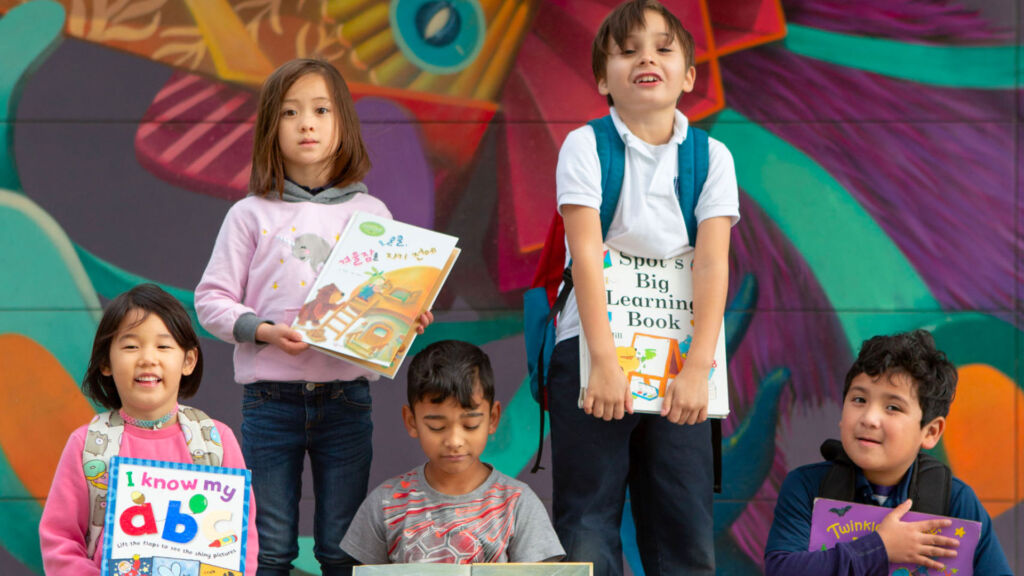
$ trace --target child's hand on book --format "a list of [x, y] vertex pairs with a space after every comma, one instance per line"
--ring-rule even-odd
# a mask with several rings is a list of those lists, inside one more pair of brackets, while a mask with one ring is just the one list
[[266, 343], [276, 347], [291, 355], [296, 355], [308, 349], [309, 344], [303, 341], [301, 333], [284, 324], [277, 324], [263, 323], [257, 328], [256, 335], [256, 341]]
[[587, 390], [583, 405], [585, 413], [606, 421], [622, 419], [625, 413], [632, 413], [632, 396], [624, 374], [616, 359], [612, 357], [610, 361], [601, 362], [596, 359], [592, 361]]
[[877, 531], [884, 544], [890, 563], [903, 563], [923, 565], [927, 568], [942, 571], [945, 565], [932, 558], [957, 557], [956, 547], [960, 545], [956, 539], [939, 535], [933, 532], [951, 525], [952, 521], [948, 519], [935, 519], [916, 522], [902, 522], [902, 517], [911, 509], [912, 501], [908, 499], [890, 512], [880, 524]]
[[433, 323], [434, 317], [430, 310], [425, 310], [418, 318], [416, 324], [416, 333], [421, 336], [424, 332], [426, 327]]
[[707, 419], [709, 401], [708, 390], [708, 370], [701, 370], [689, 364], [684, 364], [683, 368], [667, 387], [660, 414], [674, 424], [691, 425], [703, 422]]

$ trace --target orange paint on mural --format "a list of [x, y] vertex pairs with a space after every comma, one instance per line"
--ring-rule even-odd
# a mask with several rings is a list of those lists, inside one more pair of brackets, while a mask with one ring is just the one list
[[1017, 447], [1022, 445], [1022, 432], [1019, 425], [1024, 407], [1022, 392], [1012, 379], [988, 365], [965, 365], [960, 368], [956, 397], [951, 408], [942, 442], [955, 475], [972, 487], [990, 515], [994, 517], [1013, 507], [1022, 493], [1022, 478], [1018, 472]]
[[53, 475], [67, 439], [74, 429], [88, 422], [96, 414], [71, 377], [56, 358], [47, 350], [33, 340], [18, 334], [0, 335], [0, 363], [4, 368], [0, 375], [0, 406], [4, 406], [4, 416], [0, 420], [0, 447], [10, 466], [30, 495], [36, 498], [45, 498], [49, 490]]

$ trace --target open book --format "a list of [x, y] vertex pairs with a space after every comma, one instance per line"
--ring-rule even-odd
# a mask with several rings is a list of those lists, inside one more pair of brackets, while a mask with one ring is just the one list
[[414, 338], [417, 318], [432, 305], [460, 252], [456, 237], [357, 211], [338, 240], [292, 325], [312, 347], [388, 377], [394, 376]]
[[[693, 334], [693, 291], [692, 280], [693, 252], [667, 260], [634, 257], [606, 247], [604, 254], [604, 277], [608, 317], [620, 364], [632, 391], [634, 412], [660, 413], [667, 386], [684, 366]], [[708, 383], [709, 389], [708, 418], [726, 418], [729, 412], [724, 325], [724, 320], [718, 337]], [[581, 386], [579, 404], [582, 408], [589, 379], [590, 357], [585, 335], [581, 328], [580, 347]]]
[[[876, 531], [878, 525], [893, 510], [884, 507], [822, 498], [815, 498], [808, 551], [827, 550], [841, 543], [852, 541]], [[953, 522], [951, 526], [940, 529], [936, 533], [960, 540], [956, 558], [939, 558], [946, 568], [941, 574], [955, 574], [959, 576], [972, 576], [974, 553], [980, 538], [981, 522], [949, 518]], [[940, 574], [923, 568], [915, 564], [889, 564], [888, 575], [912, 574]], [[905, 523], [945, 517], [910, 511], [902, 519]]]

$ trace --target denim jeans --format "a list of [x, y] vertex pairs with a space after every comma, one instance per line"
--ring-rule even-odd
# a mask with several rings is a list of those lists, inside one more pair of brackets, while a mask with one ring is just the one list
[[366, 494], [372, 454], [371, 398], [367, 380], [322, 383], [288, 382], [259, 382], [246, 385], [243, 404], [242, 443], [245, 460], [252, 472], [252, 482], [256, 505], [256, 524], [259, 537], [259, 576], [288, 575], [298, 552], [298, 530], [303, 464], [307, 451], [310, 458], [315, 500], [314, 531], [314, 553], [325, 576], [349, 574], [356, 561], [341, 550], [340, 543], [353, 517]]
[[557, 343], [552, 357], [549, 375], [549, 389], [552, 455], [554, 527], [567, 553], [567, 561], [594, 562], [594, 576], [617, 576], [623, 574], [620, 528], [628, 485], [639, 550], [645, 574], [649, 576], [675, 574], [714, 575], [713, 514], [713, 471], [710, 426], [707, 422], [694, 426], [679, 426], [656, 414], [628, 414], [621, 420], [603, 421], [586, 414], [577, 406], [580, 384], [578, 337]]

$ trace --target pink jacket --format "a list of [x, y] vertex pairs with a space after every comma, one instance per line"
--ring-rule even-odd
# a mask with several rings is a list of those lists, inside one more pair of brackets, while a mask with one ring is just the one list
[[[85, 536], [88, 528], [90, 507], [88, 486], [83, 471], [83, 449], [89, 426], [84, 425], [73, 432], [66, 445], [58, 465], [43, 512], [39, 527], [40, 542], [45, 573], [49, 576], [97, 576], [100, 572], [104, 536], [102, 532], [93, 558], [87, 557]], [[119, 456], [189, 463], [192, 459], [180, 427], [172, 426], [154, 431], [125, 425]], [[237, 441], [231, 429], [220, 421], [215, 421], [223, 446], [223, 467], [246, 468], [245, 463]], [[250, 576], [257, 572], [258, 541], [255, 523], [255, 502], [251, 491], [245, 575]]]
[[381, 201], [363, 192], [345, 193], [340, 202], [322, 201], [338, 189], [328, 189], [309, 201], [295, 201], [295, 195], [304, 193], [288, 181], [284, 200], [249, 196], [235, 204], [226, 215], [206, 270], [194, 294], [199, 323], [216, 337], [235, 344], [234, 358], [235, 380], [241, 384], [263, 381], [299, 381], [322, 382], [366, 377], [376, 379], [372, 372], [311, 349], [293, 357], [275, 347], [255, 343], [256, 326], [265, 321], [291, 325], [316, 279], [321, 266], [354, 212], [361, 211], [390, 218], [390, 213]]

